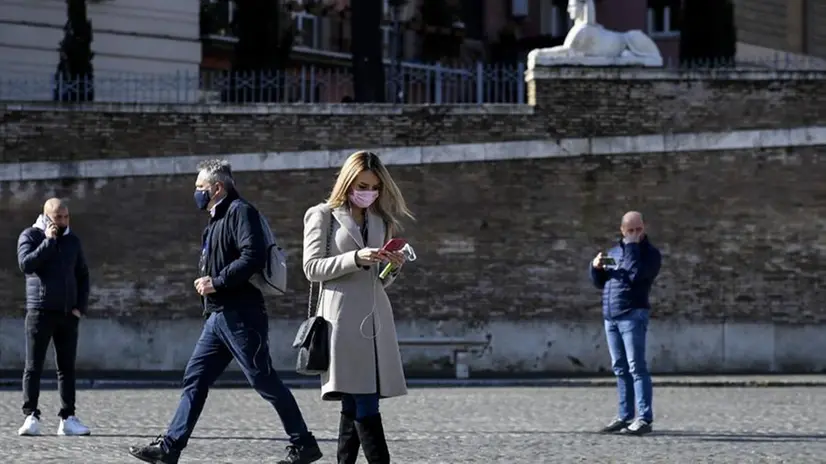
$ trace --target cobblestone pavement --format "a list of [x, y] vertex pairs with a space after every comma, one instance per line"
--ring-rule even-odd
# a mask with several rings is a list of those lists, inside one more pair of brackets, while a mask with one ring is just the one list
[[[382, 405], [394, 463], [559, 463], [576, 462], [599, 463], [780, 463], [826, 462], [826, 388], [679, 388], [665, 387], [655, 390], [656, 432], [646, 437], [602, 436], [591, 432], [614, 414], [614, 391], [610, 388], [496, 388], [412, 389], [408, 397], [384, 401]], [[0, 455], [5, 463], [51, 463], [92, 464], [139, 463], [126, 455], [127, 446], [147, 442], [163, 430], [178, 401], [177, 390], [80, 390], [78, 415], [93, 428], [93, 437], [53, 437], [57, 424], [57, 391], [42, 392], [43, 425], [48, 435], [34, 438], [15, 436], [23, 418], [19, 410], [20, 392], [11, 390], [0, 391]], [[274, 463], [285, 445], [279, 421], [269, 406], [250, 389], [216, 389], [211, 392], [205, 411], [181, 463]], [[317, 390], [294, 390], [298, 400], [325, 453], [324, 463], [334, 462], [334, 442], [337, 430], [337, 410], [334, 404], [321, 402]]]

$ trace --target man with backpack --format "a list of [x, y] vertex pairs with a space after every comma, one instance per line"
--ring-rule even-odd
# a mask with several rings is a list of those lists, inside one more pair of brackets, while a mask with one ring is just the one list
[[201, 298], [206, 320], [200, 337], [185, 370], [180, 403], [166, 433], [148, 445], [129, 448], [131, 455], [146, 462], [161, 464], [177, 463], [203, 409], [209, 389], [233, 359], [237, 361], [252, 387], [275, 408], [290, 439], [287, 456], [278, 462], [282, 464], [304, 464], [318, 461], [322, 455], [315, 438], [309, 431], [293, 395], [276, 374], [269, 355], [268, 322], [263, 294], [252, 281], [268, 262], [268, 233], [257, 210], [240, 197], [235, 187], [230, 164], [219, 159], [199, 163], [194, 199], [198, 209], [209, 211], [210, 219], [202, 237], [202, 250], [200, 262], [200, 277], [194, 281], [194, 286]]

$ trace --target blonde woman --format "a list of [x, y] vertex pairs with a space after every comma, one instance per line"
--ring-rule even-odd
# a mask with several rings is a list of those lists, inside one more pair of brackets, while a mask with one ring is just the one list
[[[390, 460], [379, 410], [379, 399], [406, 395], [407, 391], [391, 305], [385, 290], [398, 275], [404, 262], [404, 255], [400, 252], [388, 252], [380, 249], [399, 230], [401, 217], [413, 218], [398, 187], [375, 153], [360, 151], [351, 155], [344, 163], [327, 201], [309, 209], [304, 216], [303, 268], [307, 278], [322, 285], [318, 313], [330, 322], [330, 367], [322, 376], [322, 400], [342, 402], [338, 442], [338, 464], [355, 463], [361, 445], [369, 464], [388, 464]], [[393, 263], [394, 269], [384, 280], [378, 277], [385, 263]]]

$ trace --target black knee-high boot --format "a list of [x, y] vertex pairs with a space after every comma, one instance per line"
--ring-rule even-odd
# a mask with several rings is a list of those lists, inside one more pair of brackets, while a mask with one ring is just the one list
[[337, 464], [354, 464], [356, 463], [360, 447], [360, 440], [356, 429], [356, 425], [353, 417], [341, 414], [340, 418], [338, 439]]
[[390, 464], [390, 458], [380, 413], [360, 420], [356, 420], [356, 429], [366, 458], [369, 464]]

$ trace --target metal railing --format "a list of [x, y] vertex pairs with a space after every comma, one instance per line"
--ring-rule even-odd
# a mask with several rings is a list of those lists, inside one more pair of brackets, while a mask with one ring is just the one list
[[[328, 68], [311, 65], [300, 65], [279, 73], [233, 73], [221, 71], [181, 72], [165, 74], [111, 73], [98, 72], [90, 83], [85, 80], [56, 79], [51, 73], [36, 74], [6, 71], [0, 66], [0, 101], [42, 101], [53, 100], [54, 95], [62, 95], [65, 101], [83, 101], [82, 89], [94, 89], [94, 100], [101, 102], [144, 103], [202, 103], [206, 104], [267, 102], [272, 103], [338, 103], [353, 98], [353, 76], [348, 68]], [[526, 99], [523, 64], [513, 66], [477, 64], [466, 68], [452, 68], [403, 62], [399, 75], [393, 65], [385, 65], [385, 84], [386, 102], [433, 104], [525, 103]]]
[[[50, 101], [58, 94], [66, 101], [84, 101], [83, 91], [94, 92], [94, 100], [102, 102], [143, 103], [201, 103], [205, 104], [266, 102], [275, 103], [337, 103], [353, 99], [353, 76], [348, 68], [297, 64], [283, 72], [271, 74], [232, 73], [223, 71], [184, 71], [162, 74], [120, 73], [97, 72], [92, 81], [56, 79], [51, 72], [17, 68], [0, 63], [0, 101]], [[478, 63], [467, 67], [450, 67], [403, 62], [399, 75], [393, 63], [386, 61], [384, 82], [386, 101], [392, 103], [431, 104], [466, 104], [505, 103], [520, 104], [526, 102], [525, 66], [521, 64], [514, 66]], [[826, 71], [826, 60], [789, 54], [777, 54], [738, 59], [737, 63], [698, 62], [686, 68], [693, 70], [778, 71], [800, 72]], [[686, 67], [673, 60], [666, 60], [665, 68]]]

